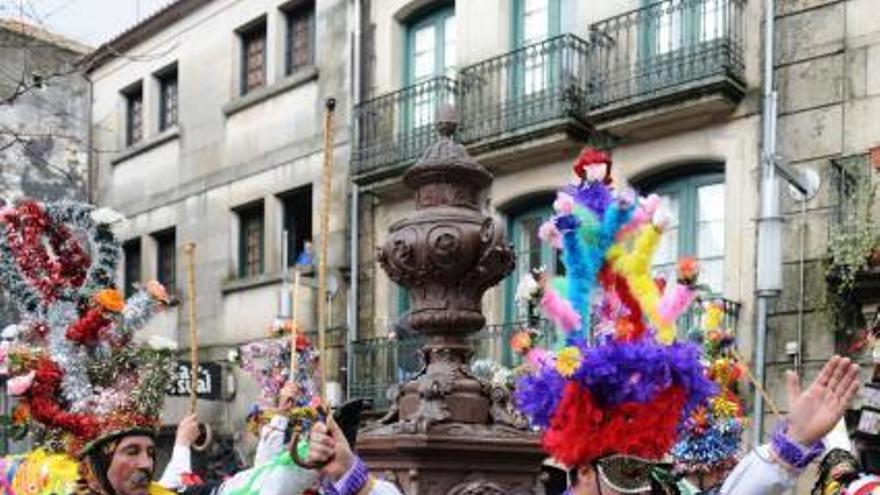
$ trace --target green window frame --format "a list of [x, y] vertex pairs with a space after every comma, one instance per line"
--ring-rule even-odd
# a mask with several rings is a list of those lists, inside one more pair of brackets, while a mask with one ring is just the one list
[[[447, 54], [446, 41], [450, 33], [446, 33], [446, 20], [452, 18], [454, 23], [455, 11], [454, 6], [447, 6], [433, 11], [417, 18], [407, 26], [404, 67], [404, 85], [411, 85], [422, 81], [417, 80], [415, 58], [417, 33], [423, 29], [430, 27], [434, 27], [434, 67], [432, 72], [417, 78], [422, 80], [444, 75], [447, 69], [447, 56], [455, 56], [455, 53]], [[453, 35], [452, 41], [456, 40]], [[454, 64], [450, 66], [454, 68]]]
[[562, 25], [561, 16], [563, 6], [561, 0], [544, 0], [547, 4], [547, 12], [548, 22], [546, 35], [542, 37], [526, 39], [525, 29], [526, 15], [526, 2], [531, 0], [514, 0], [514, 4], [512, 21], [513, 43], [512, 49], [521, 48], [526, 45], [540, 40], [539, 38], [547, 39], [560, 34]]
[[[664, 263], [657, 263], [655, 258], [654, 270], [675, 270], [676, 260], [686, 256], [695, 256], [705, 268], [701, 283], [715, 283], [711, 288], [711, 295], [720, 296], [723, 291], [725, 246], [724, 245], [725, 218], [724, 203], [725, 185], [723, 172], [712, 171], [686, 176], [681, 176], [648, 185], [642, 188], [644, 193], [678, 198], [677, 217], [672, 219], [671, 229], [678, 234], [675, 242], [676, 254]], [[706, 201], [704, 211], [700, 210], [701, 194], [717, 194], [719, 187], [722, 197], [711, 203], [715, 205], [715, 211], [710, 211], [710, 203]], [[703, 239], [707, 241], [701, 244], [700, 229], [704, 229], [710, 235]], [[720, 270], [709, 270], [710, 265], [716, 267], [720, 264]], [[721, 235], [711, 241], [713, 233]], [[662, 255], [663, 249], [662, 244], [657, 254]], [[719, 275], [721, 280], [711, 280]]]
[[[407, 24], [405, 41], [403, 66], [404, 70], [404, 87], [410, 87], [441, 76], [454, 77], [456, 68], [455, 64], [456, 56], [455, 10], [454, 5], [442, 7], [416, 18]], [[446, 85], [438, 85], [433, 88], [420, 88], [404, 103], [403, 131], [433, 125], [437, 109], [450, 95], [445, 94]], [[427, 29], [433, 29], [432, 52], [433, 65], [429, 73], [418, 74], [418, 51], [419, 33]]]
[[[513, 323], [538, 320], [541, 316], [538, 306], [526, 308], [519, 307], [515, 300], [516, 289], [522, 277], [529, 276], [530, 270], [541, 266], [545, 267], [551, 276], [561, 272], [562, 267], [558, 255], [552, 247], [538, 238], [537, 233], [541, 224], [553, 216], [554, 212], [552, 206], [553, 196], [547, 196], [531, 201], [525, 206], [517, 210], [508, 217], [507, 230], [510, 234], [516, 257], [515, 270], [506, 278], [504, 288], [504, 329], [513, 330]], [[504, 336], [502, 351], [502, 364], [511, 365], [513, 361], [513, 354], [510, 347], [509, 336]]]
[[[511, 68], [513, 73], [510, 79], [512, 86], [510, 90], [514, 97], [521, 99], [539, 95], [548, 88], [553, 87], [557, 72], [555, 68], [560, 64], [556, 53], [544, 54], [542, 50], [533, 50], [519, 51], [526, 47], [554, 37], [561, 34], [561, 24], [562, 0], [514, 0], [512, 24], [512, 50], [521, 52]], [[526, 18], [528, 5], [530, 1], [542, 2], [546, 3], [547, 24], [543, 35], [527, 36]]]
[[639, 30], [639, 44], [638, 59], [641, 67], [639, 81], [640, 87], [644, 90], [663, 87], [688, 80], [699, 75], [693, 63], [688, 63], [687, 57], [694, 57], [697, 52], [710, 49], [711, 44], [720, 42], [726, 35], [725, 25], [730, 19], [730, 0], [642, 0], [641, 4], [644, 9]]
[[394, 285], [396, 292], [396, 305], [395, 309], [396, 313], [396, 318], [399, 319], [409, 312], [411, 306], [410, 303], [409, 290], [402, 286], [395, 284]]

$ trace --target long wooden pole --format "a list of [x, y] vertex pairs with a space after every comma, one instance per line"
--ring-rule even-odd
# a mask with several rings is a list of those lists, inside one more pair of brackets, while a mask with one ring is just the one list
[[190, 242], [185, 245], [184, 250], [186, 256], [187, 278], [187, 288], [189, 323], [190, 349], [191, 366], [190, 379], [191, 390], [190, 391], [190, 414], [196, 413], [197, 401], [198, 365], [198, 339], [196, 322], [195, 289], [195, 242]]
[[292, 314], [290, 342], [291, 349], [290, 378], [294, 382], [296, 379], [298, 365], [297, 367], [298, 356], [296, 342], [297, 344], [298, 326], [297, 320], [298, 310], [298, 304], [300, 280], [300, 274], [299, 267], [295, 267], [295, 271], [293, 293], [293, 310]]
[[330, 97], [326, 102], [323, 128], [324, 134], [322, 188], [320, 216], [320, 245], [318, 257], [318, 287], [317, 300], [319, 351], [320, 369], [319, 394], [322, 404], [326, 405], [327, 359], [326, 350], [326, 311], [327, 301], [325, 295], [327, 291], [327, 266], [332, 170], [333, 144], [332, 126], [336, 100]]

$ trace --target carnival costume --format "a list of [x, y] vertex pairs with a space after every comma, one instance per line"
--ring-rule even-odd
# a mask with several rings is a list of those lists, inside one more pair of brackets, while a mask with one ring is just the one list
[[[698, 407], [685, 422], [678, 441], [672, 450], [675, 471], [680, 474], [687, 475], [699, 480], [707, 474], [723, 475], [730, 471], [738, 461], [741, 439], [747, 423], [741, 399], [738, 394], [738, 380], [745, 374], [734, 348], [735, 338], [725, 324], [725, 301], [714, 300], [701, 303], [700, 325], [692, 334], [692, 339], [702, 343], [708, 375], [718, 385], [719, 393], [709, 399], [708, 404]], [[681, 484], [683, 493], [698, 493], [685, 479]]]
[[[717, 387], [706, 378], [697, 344], [677, 341], [676, 321], [695, 298], [696, 265], [691, 261], [681, 262], [679, 280], [660, 285], [651, 275], [651, 258], [660, 241], [665, 224], [657, 197], [640, 197], [628, 189], [616, 186], [610, 175], [611, 159], [607, 154], [587, 148], [574, 166], [576, 180], [561, 189], [554, 204], [555, 215], [540, 227], [540, 236], [561, 252], [566, 275], [552, 280], [538, 272], [533, 293], [545, 314], [564, 333], [565, 347], [554, 353], [535, 347], [525, 352], [531, 371], [519, 380], [515, 395], [518, 406], [542, 433], [542, 445], [552, 457], [571, 467], [593, 464], [605, 482], [612, 471], [627, 471], [631, 461], [660, 461], [673, 445], [683, 421], [717, 392]], [[645, 471], [644, 477], [620, 476], [618, 491], [649, 487], [652, 473]]]
[[[33, 430], [42, 437], [44, 446], [25, 455], [3, 458], [2, 484], [8, 493], [35, 495], [83, 492], [114, 493], [105, 475], [114, 446], [123, 437], [130, 435], [155, 436], [170, 374], [171, 353], [135, 344], [132, 335], [168, 302], [165, 289], [155, 281], [138, 287], [126, 300], [114, 284], [121, 248], [110, 228], [122, 218], [110, 211], [75, 202], [42, 203], [27, 201], [0, 209], [0, 283], [15, 304], [21, 318], [6, 357], [10, 373], [9, 392], [20, 400], [13, 413], [15, 428], [22, 432]], [[169, 492], [154, 482], [149, 492], [157, 494]]]
[[[621, 493], [662, 492], [669, 486], [664, 473], [656, 469], [656, 463], [667, 456], [681, 432], [688, 432], [688, 419], [702, 409], [723, 403], [709, 400], [720, 395], [700, 361], [701, 350], [695, 343], [678, 341], [676, 322], [695, 300], [698, 268], [692, 258], [679, 261], [677, 280], [655, 280], [651, 273], [651, 260], [667, 223], [658, 196], [640, 197], [611, 178], [611, 157], [602, 152], [587, 148], [574, 165], [575, 179], [560, 190], [554, 203], [555, 215], [539, 228], [540, 238], [561, 252], [565, 275], [552, 280], [538, 270], [531, 288], [520, 288], [537, 300], [545, 315], [563, 332], [565, 346], [554, 353], [529, 344], [527, 336], [517, 335], [516, 347], [526, 356], [528, 373], [518, 380], [515, 396], [518, 407], [542, 433], [542, 446], [551, 456], [571, 468], [592, 466], [601, 482]], [[774, 434], [772, 445], [758, 447], [737, 464], [718, 492], [725, 495], [763, 495], [790, 487], [801, 470], [822, 451], [822, 443], [804, 447], [789, 440], [784, 422]]]

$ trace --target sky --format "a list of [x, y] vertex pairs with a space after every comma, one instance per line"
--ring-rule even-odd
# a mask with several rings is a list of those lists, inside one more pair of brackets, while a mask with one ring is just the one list
[[95, 47], [108, 40], [168, 4], [173, 0], [0, 0], [0, 17], [22, 18], [27, 21], [85, 44]]

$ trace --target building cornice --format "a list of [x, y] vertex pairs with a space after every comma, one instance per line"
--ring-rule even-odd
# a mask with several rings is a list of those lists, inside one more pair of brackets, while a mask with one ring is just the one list
[[209, 4], [213, 0], [178, 0], [163, 8], [100, 46], [94, 51], [83, 58], [82, 63], [87, 73], [91, 73], [113, 59], [149, 39], [169, 26], [190, 14], [205, 5]]

